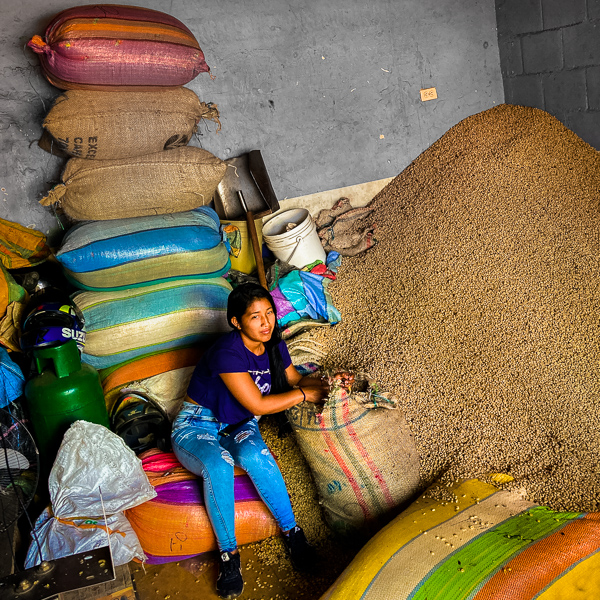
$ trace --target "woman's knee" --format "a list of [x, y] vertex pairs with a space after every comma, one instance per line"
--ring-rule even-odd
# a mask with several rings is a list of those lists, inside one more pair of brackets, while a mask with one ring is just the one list
[[272, 472], [278, 469], [277, 465], [270, 450], [265, 446], [250, 446], [242, 449], [236, 456], [236, 461], [246, 472], [250, 473], [258, 469]]
[[175, 454], [179, 461], [186, 469], [195, 474], [204, 478], [226, 477], [232, 476], [234, 467], [234, 460], [229, 451], [224, 448], [219, 446], [209, 445], [209, 446], [198, 444], [191, 446], [174, 444], [173, 449]]

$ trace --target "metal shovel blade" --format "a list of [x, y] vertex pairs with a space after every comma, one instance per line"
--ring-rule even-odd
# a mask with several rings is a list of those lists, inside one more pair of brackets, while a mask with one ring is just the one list
[[238, 157], [226, 160], [227, 170], [225, 175], [219, 184], [214, 198], [215, 210], [221, 220], [246, 220], [246, 212], [240, 202], [238, 192], [242, 191], [248, 209], [257, 219], [279, 210], [279, 204], [266, 169], [260, 150], [253, 150]]

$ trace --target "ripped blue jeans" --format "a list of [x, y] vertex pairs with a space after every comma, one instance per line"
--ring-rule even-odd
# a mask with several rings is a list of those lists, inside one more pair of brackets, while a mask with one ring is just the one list
[[218, 435], [228, 424], [219, 422], [209, 409], [186, 402], [173, 423], [172, 440], [173, 450], [178, 460], [186, 469], [202, 478], [205, 506], [216, 537], [220, 552], [236, 550], [237, 546], [234, 524], [235, 509], [234, 500], [234, 464], [238, 465], [248, 474], [260, 496], [273, 515], [280, 528], [285, 532], [296, 525], [288, 493], [279, 468], [261, 436], [256, 417], [228, 436]]

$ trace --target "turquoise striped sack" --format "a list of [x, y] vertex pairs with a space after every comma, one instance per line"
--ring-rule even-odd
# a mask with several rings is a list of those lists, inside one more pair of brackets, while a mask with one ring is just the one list
[[76, 288], [91, 290], [116, 290], [148, 285], [183, 278], [214, 278], [225, 274], [230, 270], [229, 243], [215, 211], [211, 207], [204, 206], [190, 211], [169, 214], [83, 223], [72, 228], [65, 236], [56, 257], [63, 267], [66, 276]]
[[86, 342], [81, 360], [101, 370], [158, 351], [178, 348], [191, 345], [209, 345], [221, 334], [230, 331], [226, 316], [227, 299], [232, 287], [223, 277], [207, 279], [188, 279], [117, 291], [82, 291], [74, 293], [73, 300], [85, 317]]

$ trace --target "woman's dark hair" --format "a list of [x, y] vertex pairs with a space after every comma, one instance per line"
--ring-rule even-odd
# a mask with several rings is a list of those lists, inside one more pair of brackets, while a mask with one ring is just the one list
[[[232, 321], [234, 316], [239, 323], [249, 307], [255, 300], [266, 299], [270, 302], [277, 320], [277, 311], [275, 303], [270, 293], [260, 285], [252, 283], [245, 283], [235, 288], [230, 294], [228, 298], [227, 309], [227, 319], [230, 326], [234, 328]], [[271, 369], [271, 388], [272, 393], [279, 393], [284, 392], [290, 389], [285, 373], [282, 357], [278, 346], [282, 339], [279, 327], [276, 320], [275, 327], [270, 340], [264, 344], [268, 355]]]

